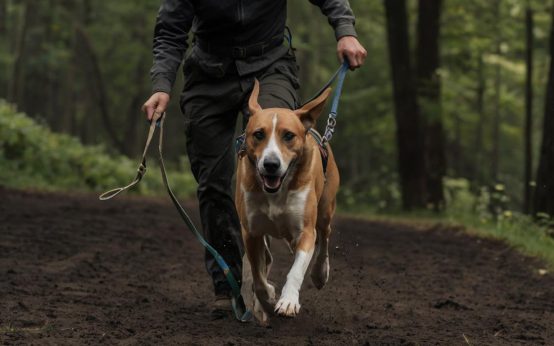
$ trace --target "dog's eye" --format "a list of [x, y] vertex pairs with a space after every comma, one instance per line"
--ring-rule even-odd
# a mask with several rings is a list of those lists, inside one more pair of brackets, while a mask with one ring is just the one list
[[286, 132], [283, 136], [283, 140], [287, 142], [289, 142], [293, 140], [295, 136], [295, 134], [291, 132]]
[[258, 140], [263, 140], [265, 137], [265, 135], [263, 131], [260, 130], [253, 132], [253, 136]]

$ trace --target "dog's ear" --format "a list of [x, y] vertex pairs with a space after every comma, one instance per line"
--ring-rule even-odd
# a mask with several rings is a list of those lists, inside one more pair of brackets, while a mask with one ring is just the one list
[[255, 79], [254, 84], [254, 86], [249, 99], [248, 104], [249, 108], [250, 116], [254, 115], [257, 112], [261, 111], [262, 109], [258, 102], [259, 90], [259, 83], [257, 79]]
[[331, 88], [327, 88], [315, 99], [306, 104], [301, 108], [294, 111], [295, 114], [299, 117], [301, 121], [304, 125], [306, 129], [312, 128], [315, 124], [323, 109], [325, 105], [326, 101], [329, 96], [331, 92]]

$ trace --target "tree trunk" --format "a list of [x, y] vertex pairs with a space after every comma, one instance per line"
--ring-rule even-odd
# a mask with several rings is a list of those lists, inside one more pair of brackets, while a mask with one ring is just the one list
[[552, 18], [550, 38], [550, 67], [547, 86], [545, 111], [543, 129], [543, 135], [537, 177], [537, 183], [534, 201], [534, 213], [540, 212], [554, 215], [554, 122], [554, 31], [554, 6], [552, 9]]
[[407, 210], [417, 208], [424, 208], [426, 199], [426, 195], [424, 141], [422, 131], [422, 127], [417, 99], [415, 82], [410, 59], [410, 48], [408, 30], [408, 20], [406, 6], [406, 0], [383, 0], [385, 8], [389, 54], [393, 84], [393, 89], [397, 130], [397, 142], [398, 162], [403, 208]]
[[0, 35], [5, 35], [7, 32], [7, 27], [6, 23], [7, 17], [7, 1], [5, 0], [0, 0]]
[[[501, 112], [500, 108], [501, 86], [501, 70], [500, 61], [497, 60], [495, 67], [495, 79], [494, 88], [495, 92], [494, 107], [494, 113], [492, 139], [493, 145], [491, 155], [491, 179], [493, 183], [497, 183], [499, 176], [499, 157], [500, 135]], [[501, 38], [500, 29], [498, 26], [497, 29], [496, 46], [495, 51], [497, 59], [500, 59], [501, 53]], [[500, 20], [500, 4], [501, 0], [496, 0], [496, 16], [497, 24]]]
[[485, 125], [485, 116], [484, 105], [486, 85], [485, 68], [483, 58], [483, 54], [480, 52], [478, 56], [478, 68], [477, 72], [478, 76], [478, 82], [476, 90], [476, 111], [478, 115], [478, 119], [475, 134], [475, 144], [474, 149], [475, 161], [473, 169], [473, 178], [480, 186], [484, 181], [483, 168], [484, 148], [483, 137]]
[[446, 164], [440, 96], [440, 77], [438, 71], [440, 64], [440, 50], [439, 46], [440, 32], [440, 20], [442, 5], [442, 0], [419, 0], [417, 35], [418, 39], [417, 46], [417, 67], [418, 83], [417, 88], [419, 96], [422, 118], [425, 128], [425, 148], [426, 164], [427, 202], [436, 211], [444, 209], [445, 203], [443, 189], [443, 179], [446, 173]]
[[22, 22], [19, 27], [15, 50], [15, 54], [13, 66], [13, 71], [8, 92], [8, 101], [15, 104], [19, 104], [23, 90], [24, 85], [23, 70], [23, 66], [25, 58], [25, 44], [27, 40], [27, 35], [29, 27], [31, 23], [33, 11], [28, 9], [28, 3], [23, 1], [22, 8]]
[[76, 23], [75, 28], [78, 40], [81, 44], [89, 61], [91, 77], [92, 77], [92, 89], [96, 95], [98, 106], [105, 130], [112, 142], [119, 151], [119, 152], [124, 153], [125, 149], [124, 143], [118, 138], [115, 129], [112, 125], [109, 110], [109, 102], [104, 80], [100, 68], [98, 58], [92, 46], [92, 44], [87, 34], [82, 27]]
[[525, 139], [525, 149], [524, 154], [525, 159], [524, 180], [524, 192], [523, 211], [526, 215], [530, 213], [530, 206], [532, 198], [531, 181], [532, 177], [532, 132], [533, 88], [532, 84], [533, 80], [532, 76], [533, 72], [533, 31], [534, 27], [533, 18], [533, 13], [528, 2], [528, 7], [526, 11], [526, 65], [527, 69], [526, 74], [526, 115], [524, 139]]

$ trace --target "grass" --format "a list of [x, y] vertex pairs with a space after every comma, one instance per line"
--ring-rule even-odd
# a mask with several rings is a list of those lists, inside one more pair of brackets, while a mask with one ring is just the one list
[[380, 214], [370, 211], [343, 212], [343, 215], [349, 215], [365, 219], [400, 223], [427, 227], [437, 224], [445, 224], [457, 228], [462, 228], [469, 234], [485, 238], [497, 239], [505, 242], [524, 254], [544, 260], [550, 272], [554, 272], [554, 234], [551, 227], [543, 226], [535, 222], [530, 217], [517, 213], [507, 212], [496, 221], [490, 218], [481, 218], [476, 213], [448, 211], [443, 214], [428, 212], [398, 213]]

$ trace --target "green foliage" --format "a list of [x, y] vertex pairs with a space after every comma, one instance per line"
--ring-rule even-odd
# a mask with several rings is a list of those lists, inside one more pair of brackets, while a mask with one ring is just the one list
[[[152, 59], [151, 47], [153, 28], [159, 2], [146, 0], [102, 1], [76, 0], [61, 2], [42, 2], [8, 1], [5, 31], [0, 36], [0, 71], [9, 71], [0, 75], [0, 99], [9, 97], [18, 60], [20, 71], [19, 96], [14, 103], [34, 119], [43, 119], [53, 131], [71, 134], [85, 144], [114, 143], [107, 130], [117, 128], [115, 137], [126, 146], [125, 155], [139, 155], [144, 128], [139, 108], [151, 91], [148, 73]], [[479, 188], [497, 185], [490, 174], [494, 146], [493, 131], [496, 94], [495, 90], [496, 68], [500, 70], [500, 96], [499, 180], [506, 188], [503, 210], [520, 208], [523, 188], [523, 148], [525, 32], [524, 20], [527, 1], [512, 0], [497, 1], [475, 0], [450, 0], [444, 2], [441, 24], [440, 52], [441, 108], [444, 125], [449, 180], [465, 179], [470, 182], [470, 193], [483, 199], [490, 197]], [[369, 52], [364, 67], [348, 74], [341, 102], [336, 134], [331, 144], [341, 173], [340, 207], [347, 209], [371, 207], [377, 210], [390, 211], [400, 207], [397, 176], [396, 133], [383, 1], [350, 1], [356, 16], [356, 27], [360, 41]], [[304, 100], [318, 90], [338, 66], [335, 35], [320, 10], [307, 1], [288, 1], [288, 22], [293, 34], [302, 85], [301, 95]], [[550, 1], [529, 0], [535, 12], [535, 55], [534, 162], [536, 166], [544, 102], [548, 60], [548, 36], [550, 29]], [[177, 165], [184, 152], [183, 126], [167, 127], [167, 158]], [[101, 115], [99, 89], [89, 51], [83, 43], [82, 33], [87, 37], [98, 64], [104, 87], [108, 122]], [[407, 1], [412, 50], [416, 47], [417, 1]], [[178, 93], [183, 82], [180, 74], [168, 113], [170, 120], [179, 119]], [[478, 108], [479, 80], [483, 80], [483, 105]], [[435, 109], [423, 106], [423, 117], [435, 116]], [[27, 178], [14, 173], [10, 181]], [[326, 122], [323, 116], [317, 125], [322, 128]], [[114, 145], [105, 149], [114, 153]], [[93, 181], [113, 178], [96, 177]], [[24, 27], [28, 34], [23, 41]], [[500, 54], [495, 50], [499, 43]]]
[[422, 222], [426, 224], [446, 223], [455, 226], [461, 226], [470, 234], [502, 240], [526, 254], [541, 258], [547, 262], [551, 268], [554, 268], [554, 219], [545, 213], [537, 215], [538, 220], [507, 208], [505, 199], [508, 193], [503, 185], [479, 188], [477, 194], [472, 190], [471, 183], [466, 179], [454, 179], [450, 178], [445, 180], [445, 193], [447, 200], [447, 210], [441, 214], [430, 211], [419, 211], [410, 213], [400, 212], [396, 209], [390, 210], [358, 205], [351, 213], [365, 218], [393, 220], [410, 223], [412, 225]]
[[[23, 114], [16, 112], [14, 107], [0, 100], [0, 181], [2, 185], [19, 188], [36, 188], [52, 190], [78, 190], [99, 192], [116, 187], [125, 185], [134, 178], [137, 162], [121, 155], [109, 155], [102, 146], [84, 146], [76, 138], [62, 134], [57, 134]], [[194, 192], [196, 184], [183, 160], [176, 170], [169, 173], [169, 179], [174, 189], [182, 196], [189, 196]], [[149, 172], [133, 191], [143, 194], [160, 194], [165, 192], [158, 169], [155, 165], [148, 165]]]

